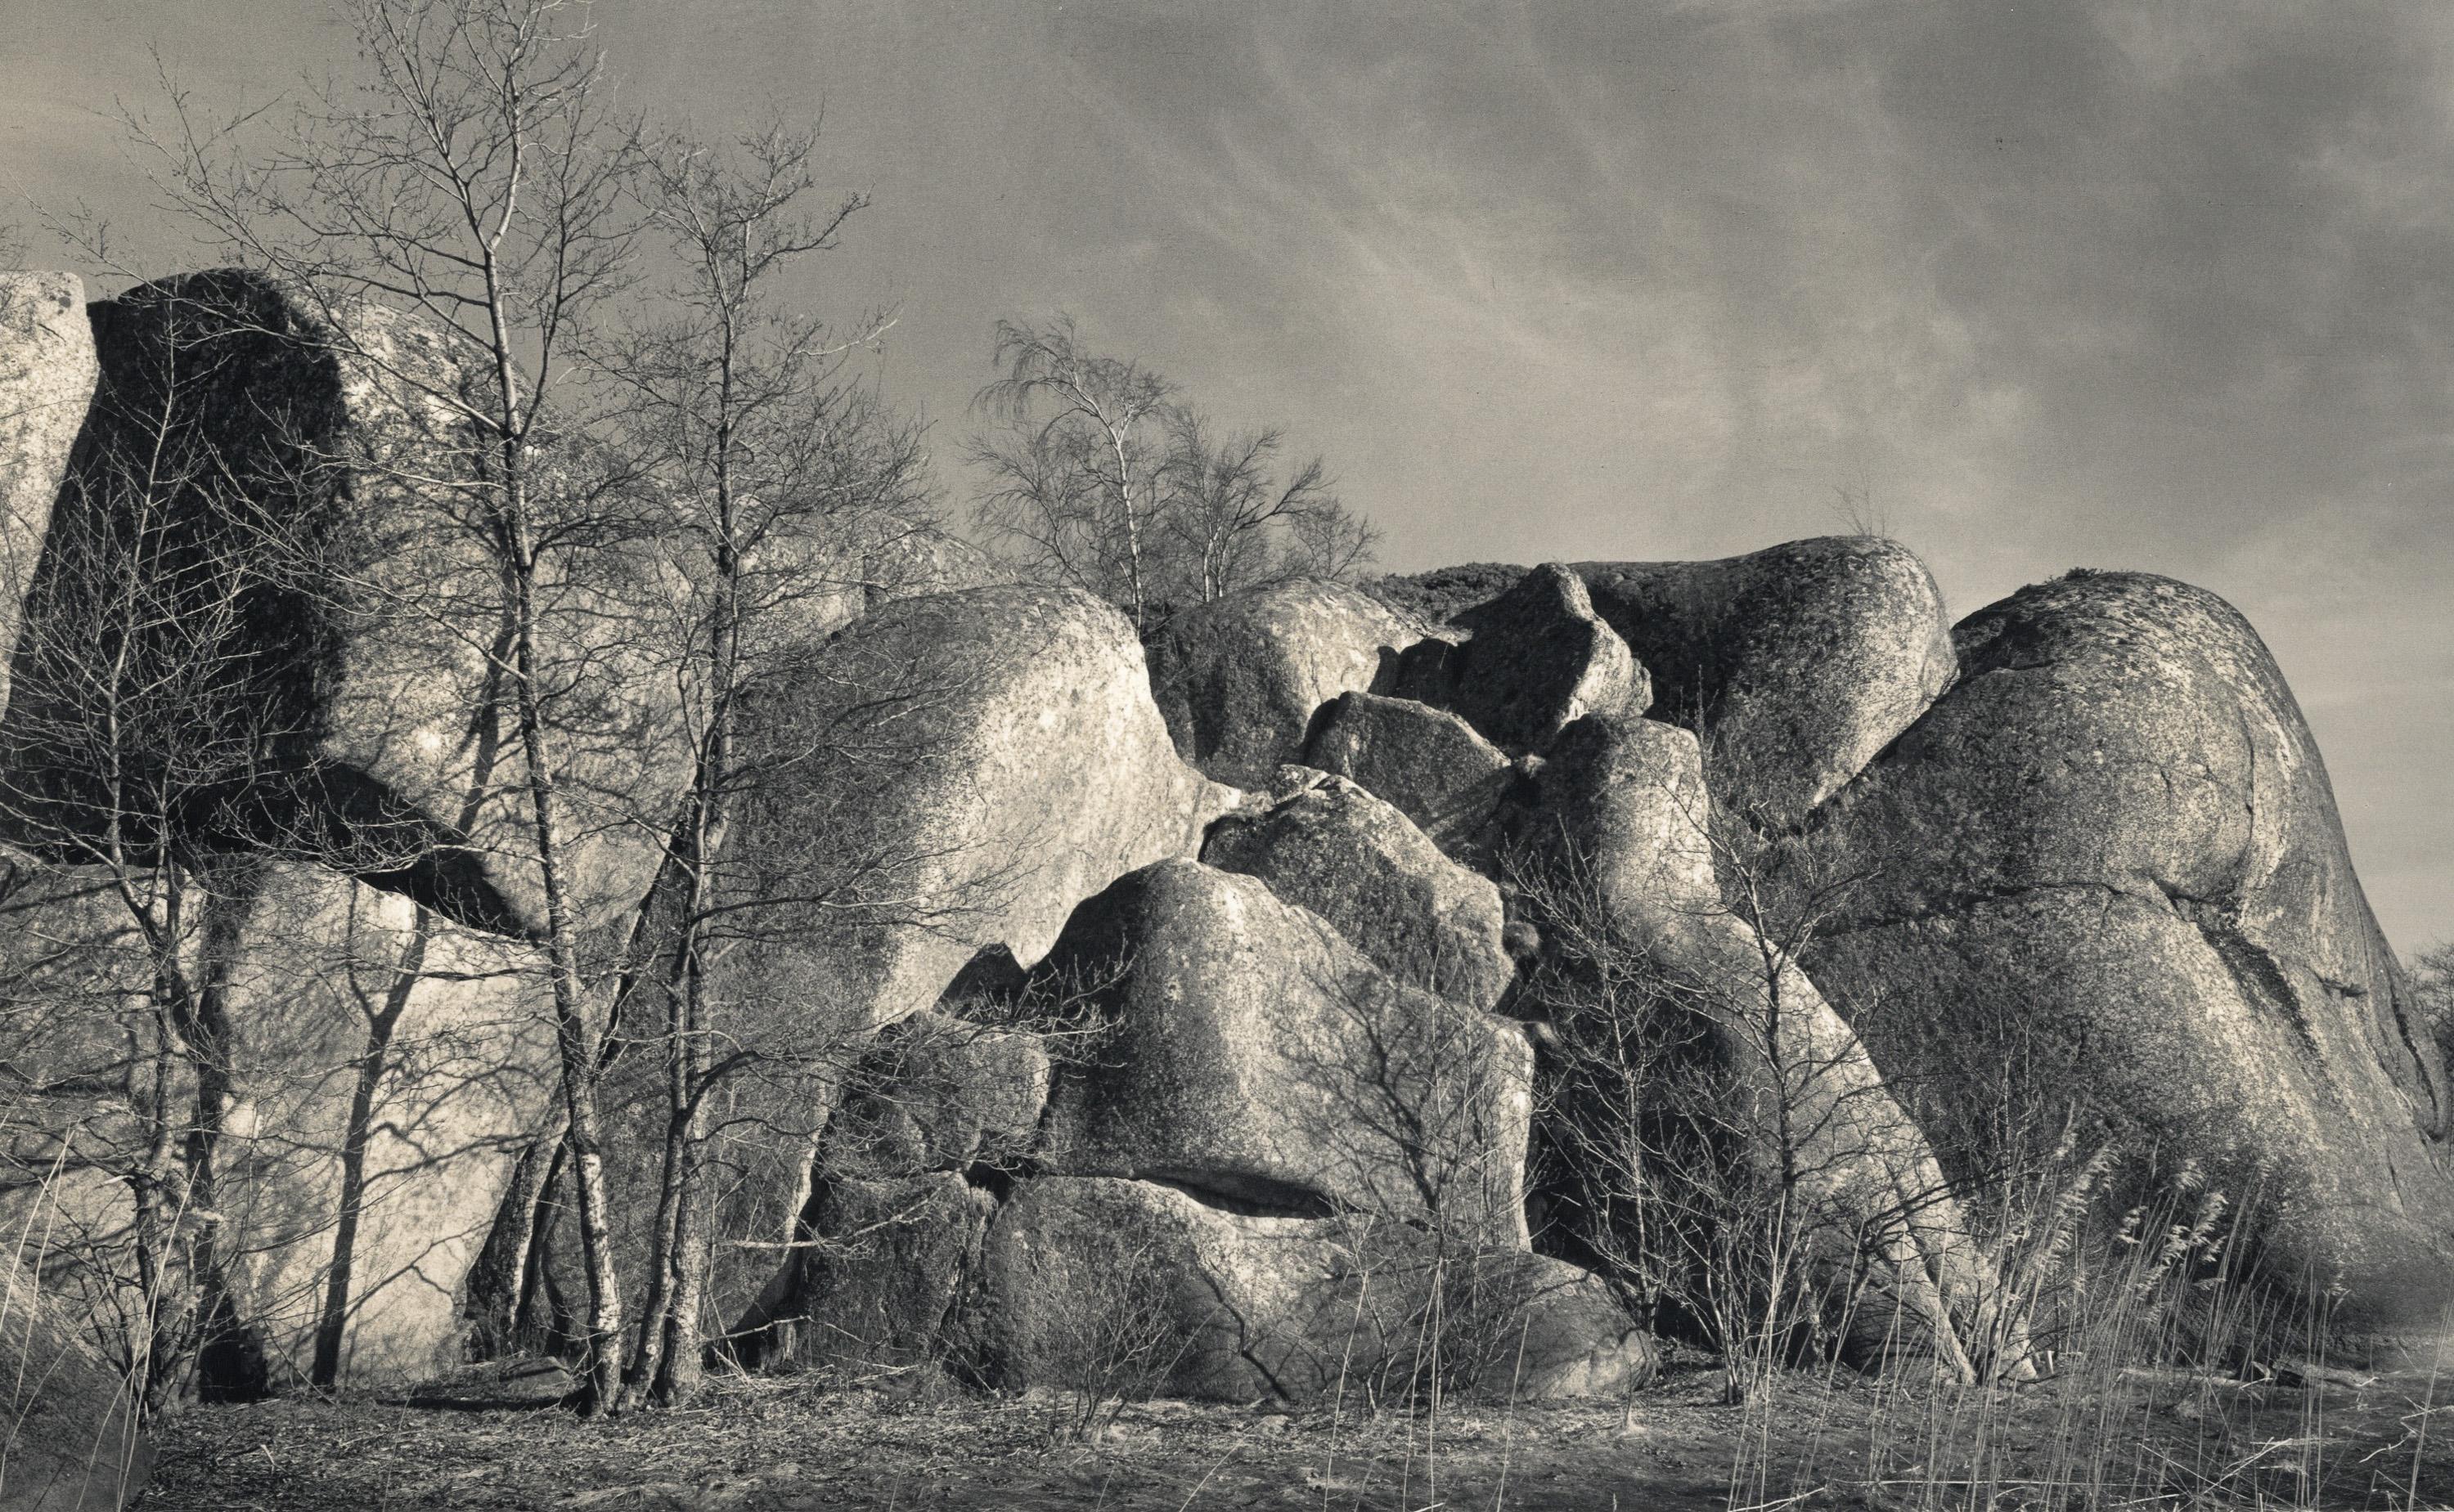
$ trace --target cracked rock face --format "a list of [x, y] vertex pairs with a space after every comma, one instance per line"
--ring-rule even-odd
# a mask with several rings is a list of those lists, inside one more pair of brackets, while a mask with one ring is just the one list
[[1514, 978], [1515, 965], [1503, 944], [1504, 907], [1496, 884], [1450, 860], [1398, 809], [1345, 779], [1313, 773], [1306, 786], [1267, 810], [1227, 816], [1213, 827], [1201, 852], [1206, 865], [1260, 878], [1278, 899], [1318, 914], [1394, 978], [1479, 1008], [1495, 1008]]
[[1962, 1136], [2004, 1106], [2044, 1108], [2072, 1094], [2094, 1103], [2131, 1139], [2204, 1166], [2218, 1183], [2267, 1204], [2268, 1263], [2284, 1278], [2318, 1290], [2340, 1283], [2351, 1316], [2388, 1323], [2428, 1314], [2454, 1294], [2454, 1178], [2447, 1162], [2448, 1096], [2444, 1069], [2353, 873], [2323, 761], [2282, 675], [2247, 623], [2213, 594], [2149, 574], [2079, 574], [2026, 589], [1968, 618], [1956, 631], [1961, 681], [1818, 818], [1800, 857], [1867, 873], [1808, 962], [1890, 1074], [1934, 1087]]

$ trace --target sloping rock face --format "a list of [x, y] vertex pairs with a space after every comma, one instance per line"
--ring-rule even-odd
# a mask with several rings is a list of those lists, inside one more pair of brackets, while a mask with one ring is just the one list
[[1524, 1247], [1523, 1176], [1531, 1050], [1519, 1027], [1388, 978], [1317, 916], [1277, 900], [1261, 882], [1177, 860], [1128, 876], [1083, 908], [1040, 970], [1045, 977], [1087, 985], [1109, 1029], [1081, 1062], [1061, 1071], [1051, 1100], [1040, 1161], [1052, 1172], [1164, 1180], [1266, 1209], [1311, 1214], [1340, 1208], [1418, 1217], [1455, 1235]]
[[863, 619], [743, 701], [743, 749], [762, 773], [723, 862], [730, 896], [794, 901], [755, 908], [741, 925], [759, 934], [758, 949], [731, 951], [723, 989], [736, 1002], [793, 1005], [821, 1034], [827, 1023], [859, 1033], [930, 1006], [981, 947], [1001, 944], [1025, 962], [1046, 953], [1076, 905], [1129, 870], [1197, 849], [1203, 827], [1240, 798], [1181, 762], [1152, 700], [1139, 648], [1125, 619], [1111, 607], [1069, 589], [987, 588], [900, 600]]
[[[393, 1385], [463, 1359], [458, 1294], [521, 1147], [533, 1138], [550, 1104], [553, 1044], [535, 963], [522, 946], [445, 924], [406, 902], [313, 868], [268, 865], [227, 873], [188, 902], [191, 923], [174, 954], [225, 1028], [211, 1206], [235, 1333], [207, 1365], [206, 1391], [240, 1395], [308, 1377], [341, 1248], [352, 1257], [334, 1361], [343, 1383]], [[130, 1177], [148, 1168], [155, 1127], [144, 1107], [111, 1089], [162, 1080], [165, 1115], [180, 1129], [196, 1124], [198, 1059], [163, 1044], [151, 954], [108, 878], [92, 870], [20, 872], [0, 919], [0, 1054], [46, 1090], [18, 1104], [0, 1150], [0, 1215], [39, 1252], [44, 1280], [64, 1303], [108, 1324], [127, 1318], [138, 1290]]]
[[1504, 911], [1495, 884], [1448, 859], [1397, 808], [1344, 779], [1310, 773], [1301, 786], [1267, 809], [1228, 815], [1212, 827], [1199, 858], [1210, 866], [1260, 878], [1279, 900], [1318, 914], [1394, 979], [1484, 1009], [1495, 1008], [1515, 976], [1515, 965], [1503, 944]]
[[[71, 833], [95, 831], [115, 800], [93, 786], [104, 744], [87, 691], [96, 649], [119, 645], [122, 617], [145, 622], [132, 648], [139, 662], [183, 669], [176, 686], [149, 688], [155, 744], [119, 751], [140, 783], [173, 788], [181, 827], [324, 854], [483, 927], [533, 927], [544, 913], [501, 678], [506, 597], [471, 478], [481, 448], [451, 400], [464, 388], [459, 360], [439, 333], [395, 312], [366, 306], [323, 307], [253, 273], [223, 269], [148, 284], [89, 308], [101, 377], [33, 582], [16, 671], [16, 709], [7, 727], [14, 786], [48, 797], [47, 823]], [[658, 862], [654, 841], [689, 772], [680, 710], [637, 629], [663, 586], [652, 556], [595, 552], [585, 582], [547, 572], [539, 594], [541, 678], [555, 688], [553, 733], [567, 780], [567, 880], [575, 903], [596, 908], [635, 899]], [[548, 473], [585, 468], [576, 455], [546, 458]]]
[[14, 650], [25, 595], [29, 592], [70, 452], [93, 393], [98, 368], [81, 281], [70, 274], [51, 272], [0, 272], [0, 712], [9, 704], [9, 662]]
[[1974, 1142], [2005, 1111], [2050, 1120], [2068, 1103], [2108, 1118], [2137, 1152], [2152, 1142], [2163, 1162], [2193, 1161], [2225, 1189], [2254, 1199], [2270, 1270], [2315, 1292], [2341, 1283], [2346, 1319], [2429, 1319], [2453, 1292], [2454, 1188], [2445, 1145], [2449, 1108], [2444, 1069], [2352, 873], [2323, 764], [2281, 673], [2249, 626], [2216, 596], [2161, 577], [2088, 573], [2028, 588], [1968, 618], [1955, 632], [1961, 681], [1821, 814], [1800, 858], [1809, 870], [1867, 873], [1809, 963], [1886, 1067], [1934, 1089], [1945, 1140]]
[[[1013, 1386], [1108, 1378], [1123, 1387], [1229, 1401], [1325, 1399], [1341, 1387], [1401, 1394], [1438, 1368], [1455, 1393], [1503, 1400], [1602, 1394], [1649, 1378], [1655, 1357], [1588, 1274], [1532, 1254], [1487, 1254], [1435, 1269], [1413, 1232], [1330, 1220], [1237, 1215], [1163, 1184], [1114, 1179], [1049, 1177], [1024, 1184], [992, 1225], [985, 1247], [986, 1348], [994, 1373]], [[1478, 1313], [1487, 1322], [1472, 1333], [1462, 1324], [1440, 1342], [1449, 1358], [1436, 1363], [1426, 1355], [1436, 1307], [1453, 1319]], [[1478, 1289], [1478, 1306], [1460, 1305], [1458, 1291]]]
[[1255, 592], [1233, 595], [1184, 611], [1149, 646], [1148, 665], [1155, 696], [1179, 750], [1189, 762], [1218, 781], [1247, 787], [1265, 786], [1279, 766], [1298, 758], [1317, 709], [1344, 692], [1387, 689], [1399, 652], [1427, 634], [1420, 625], [1355, 588], [1332, 583], [1301, 582]]
[[1396, 806], [1449, 855], [1473, 860], [1487, 857], [1501, 802], [1518, 777], [1515, 764], [1458, 715], [1410, 699], [1351, 692], [1323, 708], [1302, 756], [1304, 765], [1343, 777]]
[[44, 1295], [32, 1277], [13, 1262], [0, 1263], [0, 1512], [115, 1512], [134, 1502], [150, 1477], [151, 1444], [122, 1382], [80, 1337], [74, 1321]]
[[[1752, 1135], [1758, 1161], [1798, 1170], [1807, 1243], [1840, 1271], [1874, 1260], [1889, 1270], [1882, 1288], [1908, 1315], [1900, 1322], [1959, 1369], [1976, 1368], [1961, 1338], [1968, 1322], [1991, 1337], [1988, 1277], [1933, 1153], [1852, 1030], [1790, 955], [1800, 934], [1769, 920], [1752, 921], [1727, 902], [1716, 860], [1753, 851], [1719, 838], [1698, 742], [1689, 731], [1653, 720], [1591, 716], [1571, 726], [1553, 746], [1518, 828], [1553, 881], [1531, 908], [1563, 941], [1602, 942], [1619, 960], [1569, 962], [1568, 982], [1581, 969], [1639, 970], [1658, 989], [1653, 1011], [1696, 1023], [1728, 1084], [1720, 1116]], [[1628, 1011], [1621, 994], [1571, 991], [1562, 993], [1563, 1030], [1572, 1044], [1619, 1044], [1620, 1026], [1577, 1024], [1578, 1016]], [[1545, 1099], [1555, 1119], [1579, 1116], [1574, 1095]], [[1856, 1326], [1881, 1334], [1896, 1322], [1869, 1312]], [[1607, 1074], [1606, 1066], [1576, 1064], [1571, 1076]], [[1656, 1094], [1667, 1104], [1679, 1095], [1666, 1084]]]
[[1651, 704], [1651, 682], [1621, 638], [1598, 617], [1583, 583], [1566, 568], [1550, 563], [1531, 570], [1502, 595], [1458, 614], [1450, 624], [1464, 636], [1456, 642], [1430, 640], [1411, 648], [1401, 662], [1397, 693], [1453, 710], [1497, 746], [1519, 752], [1539, 748], [1571, 722], [1587, 714], [1639, 711]]
[[1700, 563], [1590, 563], [1577, 565], [1598, 613], [1620, 634], [1654, 677], [1652, 716], [1697, 728], [1708, 743], [1708, 766], [1718, 797], [1760, 828], [1792, 825], [1848, 780], [1950, 685], [1955, 669], [1941, 596], [1922, 562], [1896, 542], [1851, 537], [1791, 542], [1740, 557]]

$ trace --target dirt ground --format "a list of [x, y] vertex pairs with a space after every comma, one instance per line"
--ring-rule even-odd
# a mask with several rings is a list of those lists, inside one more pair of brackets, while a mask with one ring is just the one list
[[1854, 1508], [2218, 1505], [2403, 1507], [2454, 1504], [2454, 1413], [2436, 1404], [2442, 1383], [2410, 1375], [2313, 1384], [2256, 1383], [2127, 1372], [2117, 1390], [2049, 1383], [2018, 1390], [1909, 1390], [1893, 1383], [1794, 1380], [1750, 1407], [1721, 1405], [1715, 1373], [1680, 1367], [1630, 1401], [1367, 1416], [1160, 1403], [1129, 1405], [1087, 1442], [1065, 1435], [1062, 1399], [999, 1401], [938, 1391], [926, 1401], [805, 1381], [720, 1381], [696, 1408], [586, 1423], [560, 1410], [439, 1410], [381, 1402], [296, 1400], [191, 1410], [162, 1425], [155, 1479], [139, 1512], [482, 1509], [628, 1512], [819, 1512], [871, 1508], [972, 1512], [1103, 1508], [1514, 1509]]

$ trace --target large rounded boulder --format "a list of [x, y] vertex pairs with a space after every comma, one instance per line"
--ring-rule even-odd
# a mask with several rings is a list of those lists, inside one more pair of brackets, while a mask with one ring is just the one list
[[2440, 1057], [2353, 873], [2323, 759], [2273, 659], [2242, 616], [2211, 593], [2145, 573], [2075, 573], [1980, 610], [1955, 631], [1961, 680], [1820, 815], [1795, 861], [1807, 875], [1862, 878], [1827, 922], [1810, 965], [1886, 1067], [1933, 1091], [1947, 1141], [1999, 1158], [1991, 1129], [2049, 1126], [2074, 1104], [2107, 1122], [2117, 1141], [2198, 1168], [2248, 1208], [2270, 1271], [2317, 1294], [2339, 1290], [2349, 1316], [2385, 1322], [2429, 1316], [2454, 1294], [2454, 1172], [2447, 1162], [2448, 1087]]
[[1434, 1224], [1460, 1241], [1524, 1247], [1523, 1190], [1531, 1051], [1519, 1026], [1389, 978], [1317, 915], [1278, 900], [1261, 881], [1176, 860], [1129, 876], [1085, 905], [1038, 972], [1047, 991], [1087, 998], [1102, 1030], [1055, 1082], [1040, 1161], [1056, 1173], [1159, 1180], [1262, 1210], [1301, 1215], [1349, 1209]]
[[1898, 543], [1867, 537], [1802, 539], [1735, 558], [1701, 562], [1578, 564], [1597, 613], [1621, 636], [1653, 676], [1652, 717], [1687, 726], [1703, 735], [1716, 796], [1760, 828], [1791, 825], [1845, 783], [1950, 684], [1954, 668], [1944, 603], [1925, 565]]
[[1073, 590], [1003, 587], [918, 596], [885, 605], [758, 686], [742, 703], [743, 750], [754, 772], [718, 879], [735, 930], [758, 943], [726, 954], [724, 989], [735, 1002], [803, 1014], [815, 1044], [830, 1032], [858, 1033], [931, 1006], [980, 949], [1000, 945], [1026, 963], [1047, 952], [1077, 905], [1130, 870], [1197, 849], [1206, 825], [1240, 799], [1180, 760], [1151, 696], [1139, 647], [1126, 620], [1112, 607]]
[[0, 711], [9, 699], [9, 663], [15, 645], [24, 599], [30, 587], [73, 441], [85, 419], [99, 370], [81, 282], [71, 274], [52, 272], [0, 272]]

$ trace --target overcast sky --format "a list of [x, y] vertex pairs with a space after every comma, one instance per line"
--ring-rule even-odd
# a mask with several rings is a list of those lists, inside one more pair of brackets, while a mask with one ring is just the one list
[[[1223, 421], [1282, 424], [1385, 531], [1393, 568], [1460, 560], [1718, 556], [1840, 527], [1837, 491], [1862, 491], [1885, 527], [1925, 555], [1959, 612], [2073, 566], [2155, 569], [2213, 588], [2245, 610], [2275, 650], [2320, 736], [2372, 901], [2404, 950], [2454, 934], [2454, 6], [2213, 3], [1565, 3], [1536, 6], [1005, 0], [602, 0], [596, 12], [629, 104], [718, 132], [769, 106], [825, 110], [828, 172], [876, 201], [805, 287], [842, 313], [897, 305], [882, 382], [935, 419], [937, 454], [956, 453], [996, 316], [1072, 310], [1099, 344], [1151, 361]], [[22, 195], [107, 209], [151, 271], [180, 264], [99, 107], [152, 101], [151, 42], [207, 106], [269, 99], [304, 70], [347, 67], [349, 39], [317, 0], [11, 0], [0, 70], [0, 169]]]

